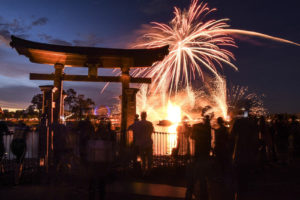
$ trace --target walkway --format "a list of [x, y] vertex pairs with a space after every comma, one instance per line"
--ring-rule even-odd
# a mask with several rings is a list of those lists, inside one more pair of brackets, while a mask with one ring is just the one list
[[[145, 179], [128, 177], [129, 178], [124, 177], [107, 186], [107, 200], [120, 199], [129, 199], [148, 200], [153, 199], [164, 200], [175, 199], [179, 200], [184, 198], [185, 191], [184, 184], [184, 180], [172, 178], [177, 172], [171, 172], [173, 173], [156, 174]], [[300, 160], [289, 166], [282, 166], [276, 165], [266, 168], [264, 172], [261, 172], [255, 175], [251, 181], [248, 196], [246, 200], [300, 200]], [[88, 185], [81, 181], [73, 182], [68, 181], [68, 183], [64, 183], [53, 185], [38, 185], [26, 184], [14, 187], [10, 186], [2, 187], [0, 191], [0, 197], [4, 200], [13, 200], [17, 199], [24, 200], [66, 200], [70, 199], [75, 200], [81, 200], [88, 199]], [[221, 198], [218, 191], [214, 190], [213, 200]], [[183, 175], [180, 179], [184, 179]]]

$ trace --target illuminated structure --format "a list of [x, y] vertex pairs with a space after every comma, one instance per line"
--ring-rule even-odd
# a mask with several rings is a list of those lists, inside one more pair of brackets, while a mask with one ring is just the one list
[[[151, 84], [151, 78], [147, 78], [131, 77], [129, 74], [130, 68], [145, 67], [150, 67], [155, 62], [163, 60], [168, 53], [168, 46], [149, 49], [115, 49], [105, 48], [87, 47], [67, 46], [39, 43], [30, 41], [12, 36], [10, 46], [16, 49], [19, 54], [27, 57], [32, 63], [46, 64], [53, 65], [55, 70], [53, 74], [42, 74], [30, 73], [30, 80], [54, 80], [54, 87], [40, 87], [44, 92], [44, 97], [48, 91], [53, 92], [53, 102], [49, 108], [53, 108], [53, 123], [59, 123], [63, 114], [62, 108], [63, 102], [62, 92], [63, 90], [63, 81], [74, 81], [97, 82], [122, 82], [122, 117], [121, 124], [122, 140], [126, 145], [126, 130], [128, 125], [133, 122], [135, 112], [135, 103], [129, 102], [128, 101], [136, 99], [131, 96], [136, 94], [136, 90], [130, 87], [130, 83], [142, 83]], [[88, 67], [88, 75], [69, 75], [64, 73], [64, 67]], [[98, 68], [118, 68], [122, 71], [121, 76], [98, 76]], [[134, 116], [129, 116], [128, 113], [129, 113]], [[43, 105], [45, 105], [46, 97]]]

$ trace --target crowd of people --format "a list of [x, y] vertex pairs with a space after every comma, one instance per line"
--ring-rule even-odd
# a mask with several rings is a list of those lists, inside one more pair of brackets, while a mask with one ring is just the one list
[[[267, 165], [287, 165], [293, 162], [294, 158], [300, 153], [300, 125], [295, 116], [287, 118], [282, 115], [278, 115], [271, 119], [266, 120], [264, 117], [247, 116], [239, 115], [230, 122], [225, 122], [222, 117], [218, 117], [213, 124], [211, 117], [206, 114], [201, 122], [194, 124], [189, 124], [188, 118], [183, 118], [181, 125], [177, 129], [177, 146], [174, 150], [173, 154], [177, 155], [179, 150], [185, 142], [187, 145], [185, 152], [189, 161], [187, 168], [187, 184], [186, 199], [192, 199], [193, 195], [200, 199], [209, 199], [208, 185], [210, 177], [212, 173], [218, 174], [219, 178], [223, 181], [225, 190], [227, 190], [228, 199], [242, 199], [247, 192], [249, 179], [252, 174], [264, 169]], [[132, 159], [135, 163], [139, 163], [142, 170], [143, 175], [147, 174], [151, 171], [153, 158], [153, 147], [152, 134], [154, 130], [153, 124], [147, 120], [147, 113], [142, 111], [140, 120], [138, 114], [133, 124], [127, 129], [133, 132], [132, 150], [134, 155]], [[106, 120], [101, 120], [96, 129], [88, 118], [79, 122], [73, 130], [78, 135], [79, 147], [79, 154], [82, 163], [87, 163], [88, 154], [87, 149], [88, 142], [92, 139], [98, 139], [106, 141], [116, 141], [116, 134], [111, 128], [111, 123]], [[192, 156], [190, 140], [193, 140], [194, 150]], [[66, 145], [56, 144], [54, 139], [54, 146], [68, 146]], [[104, 179], [93, 179], [93, 187], [95, 187], [95, 180], [102, 180]], [[66, 132], [63, 128], [60, 132]], [[97, 185], [103, 185], [102, 181]]]
[[[187, 168], [187, 184], [186, 199], [192, 199], [193, 194], [200, 199], [209, 199], [208, 184], [209, 177], [211, 173], [218, 173], [228, 191], [228, 194], [233, 196], [237, 199], [243, 199], [243, 195], [247, 192], [248, 184], [250, 175], [264, 169], [266, 166], [277, 165], [288, 165], [292, 163], [296, 157], [300, 155], [300, 125], [295, 116], [287, 117], [283, 115], [278, 115], [267, 120], [263, 116], [259, 117], [239, 115], [230, 122], [225, 122], [222, 117], [217, 118], [213, 124], [210, 116], [206, 115], [201, 122], [194, 124], [189, 124], [188, 118], [184, 117], [181, 124], [177, 129], [177, 146], [171, 154], [178, 155], [178, 150], [186, 144], [185, 153], [189, 161]], [[53, 124], [51, 127], [54, 133], [53, 138], [53, 165], [55, 170], [58, 171], [62, 169], [62, 165], [66, 163], [65, 157], [77, 151], [80, 162], [83, 166], [87, 165], [90, 153], [88, 147], [91, 140], [109, 141], [112, 145], [116, 140], [116, 132], [112, 130], [111, 123], [108, 119], [102, 119], [96, 124], [91, 122], [90, 118], [86, 118], [73, 125]], [[132, 149], [134, 153], [133, 161], [141, 160], [141, 168], [144, 173], [149, 173], [152, 167], [153, 155], [153, 147], [152, 134], [154, 130], [153, 124], [147, 120], [147, 113], [142, 111], [140, 120], [138, 114], [134, 123], [127, 128], [133, 133]], [[11, 151], [16, 157], [15, 184], [19, 183], [22, 170], [22, 165], [26, 151], [26, 136], [30, 129], [21, 121], [16, 127], [13, 135], [13, 139], [10, 145]], [[0, 121], [0, 160], [2, 160], [4, 153], [3, 135], [11, 133], [4, 121]], [[74, 146], [70, 137], [74, 133], [77, 138], [77, 142]], [[102, 184], [102, 182], [94, 184], [95, 180], [99, 180], [94, 178], [91, 182], [93, 186]], [[193, 140], [194, 148], [192, 153], [190, 140]], [[3, 170], [1, 164], [0, 162], [0, 170]], [[95, 191], [96, 187], [91, 190]]]
[[184, 123], [185, 129], [191, 132], [184, 135], [189, 135], [195, 142], [195, 153], [193, 161], [188, 168], [188, 175], [186, 199], [192, 199], [192, 195], [196, 193], [199, 199], [208, 199], [209, 194], [207, 188], [208, 181], [212, 173], [219, 174], [219, 178], [223, 181], [225, 189], [227, 191], [228, 199], [243, 199], [247, 193], [250, 176], [254, 173], [258, 173], [264, 170], [266, 166], [277, 165], [287, 165], [293, 162], [295, 156], [299, 156], [300, 139], [300, 125], [295, 116], [286, 119], [283, 115], [277, 115], [274, 119], [266, 121], [263, 116], [259, 118], [253, 116], [245, 117], [241, 115], [235, 118], [230, 124], [225, 122], [220, 116], [217, 120], [217, 128], [211, 128], [210, 116], [205, 116], [202, 122], [189, 126]]
[[[87, 118], [76, 123], [65, 124], [59, 123], [53, 123], [50, 128], [53, 133], [53, 146], [49, 147], [52, 152], [51, 156], [53, 159], [51, 163], [49, 163], [53, 171], [62, 171], [71, 167], [71, 159], [79, 159], [80, 164], [86, 164], [88, 155], [87, 148], [89, 140], [95, 140], [99, 139], [105, 141], [110, 141], [112, 142], [116, 140], [116, 133], [111, 127], [111, 122], [107, 119], [101, 118], [98, 123], [92, 123], [90, 119]], [[32, 130], [21, 120], [13, 125], [13, 131], [10, 131], [6, 121], [0, 121], [0, 174], [5, 172], [5, 168], [3, 164], [3, 160], [5, 155], [4, 135], [12, 135], [8, 148], [15, 157], [15, 173], [14, 184], [18, 185], [22, 174], [23, 165], [27, 149], [27, 141], [28, 133]], [[39, 157], [45, 157], [47, 146], [46, 144], [47, 138], [47, 127], [41, 123], [37, 128], [39, 135], [39, 144], [38, 153]]]
[[143, 170], [143, 174], [150, 171], [152, 167], [153, 153], [153, 147], [152, 134], [154, 131], [153, 123], [145, 119], [147, 118], [147, 112], [142, 112], [141, 115], [141, 120], [139, 120], [138, 115], [136, 115], [135, 122], [127, 128], [133, 132], [133, 140], [132, 144], [134, 156], [133, 155], [133, 160], [136, 165], [137, 158], [140, 157], [141, 159], [141, 169]]
[[86, 165], [89, 158], [89, 141], [93, 141], [98, 140], [110, 142], [112, 143], [116, 141], [116, 132], [112, 128], [110, 119], [105, 118], [101, 118], [100, 120], [93, 122], [88, 118], [83, 119], [76, 123], [62, 124], [53, 124], [52, 129], [54, 133], [53, 138], [53, 144], [54, 148], [53, 149], [55, 165], [59, 167], [59, 163], [66, 163], [63, 159], [64, 155], [76, 154], [79, 158], [81, 164]]
[[[111, 162], [115, 153], [116, 133], [112, 128], [111, 121], [105, 117], [93, 121], [88, 117], [75, 123], [61, 124], [62, 123], [52, 125], [53, 134], [53, 162], [52, 169], [53, 177], [60, 177], [57, 179], [63, 179], [63, 177], [70, 169], [79, 168], [80, 173], [83, 178], [88, 180], [89, 188], [89, 199], [96, 199], [97, 196], [100, 199], [105, 199], [105, 186], [111, 174]], [[53, 180], [55, 182], [59, 182], [64, 180]]]

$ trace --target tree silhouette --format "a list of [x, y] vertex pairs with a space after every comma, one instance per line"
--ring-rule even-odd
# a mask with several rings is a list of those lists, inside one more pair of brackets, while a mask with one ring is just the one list
[[74, 106], [76, 106], [76, 102], [77, 96], [76, 97], [77, 92], [74, 89], [70, 88], [72, 89], [68, 89], [66, 92], [67, 97], [65, 98], [64, 103], [67, 107], [68, 105], [68, 111], [72, 112], [70, 111], [72, 111]]
[[85, 115], [89, 114], [89, 112], [93, 109], [95, 104], [93, 100], [89, 98], [85, 98], [85, 96], [81, 94], [78, 94], [77, 96], [77, 92], [73, 89], [68, 89], [66, 92], [67, 97], [65, 99], [65, 105], [69, 106], [68, 107], [69, 112], [72, 112], [74, 117], [78, 119], [82, 118]]
[[41, 94], [38, 94], [34, 95], [31, 101], [32, 105], [29, 106], [31, 106], [30, 109], [36, 110], [34, 109], [38, 110], [39, 115], [41, 114], [43, 102], [43, 95]]

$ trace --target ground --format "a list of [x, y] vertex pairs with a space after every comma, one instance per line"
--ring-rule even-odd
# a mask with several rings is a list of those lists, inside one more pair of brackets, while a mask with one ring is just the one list
[[[183, 199], [185, 192], [185, 174], [184, 169], [167, 169], [163, 170], [155, 170], [151, 175], [141, 178], [133, 171], [125, 173], [114, 178], [106, 187], [107, 192], [106, 199], [137, 199], [141, 200], [156, 199]], [[300, 160], [296, 160], [293, 164], [283, 166], [275, 164], [266, 166], [264, 170], [253, 174], [250, 182], [247, 200], [287, 200], [296, 200], [300, 199]], [[69, 177], [64, 181], [57, 183], [42, 183], [38, 184], [33, 182], [23, 181], [23, 184], [17, 186], [5, 185], [1, 187], [0, 194], [1, 199], [10, 200], [20, 199], [25, 200], [52, 200], [54, 199], [59, 200], [68, 199], [77, 200], [88, 199], [88, 184], [82, 179], [77, 179]], [[222, 199], [218, 193], [218, 189], [212, 187], [212, 191], [214, 199]]]

